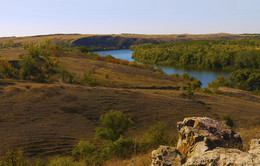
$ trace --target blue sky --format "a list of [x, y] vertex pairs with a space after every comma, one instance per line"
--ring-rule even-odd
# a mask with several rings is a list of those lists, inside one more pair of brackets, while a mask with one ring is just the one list
[[187, 33], [194, 34], [217, 33], [221, 32], [232, 33], [260, 33], [260, 0], [46, 0], [42, 1], [36, 0], [0, 0], [0, 18], [1, 22], [0, 27], [0, 36], [22, 36], [59, 33], [103, 34], [135, 33], [142, 34], [178, 34]]

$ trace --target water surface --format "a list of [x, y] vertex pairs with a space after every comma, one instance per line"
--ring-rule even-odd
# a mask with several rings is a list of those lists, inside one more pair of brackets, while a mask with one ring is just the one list
[[[171, 66], [158, 66], [154, 65], [156, 69], [158, 67], [159, 67], [167, 74], [173, 74], [177, 73], [181, 75], [186, 72], [191, 76], [192, 76], [198, 79], [202, 82], [202, 86], [200, 87], [207, 87], [209, 83], [216, 79], [218, 76], [223, 75], [226, 77], [230, 76], [230, 72], [214, 71], [199, 70], [191, 69], [179, 68]], [[125, 60], [131, 61], [135, 61], [136, 60], [132, 59], [132, 54], [133, 52], [128, 49], [123, 49], [125, 50], [114, 50], [98, 51], [93, 53], [96, 53], [103, 56], [108, 55], [112, 55], [113, 57]]]

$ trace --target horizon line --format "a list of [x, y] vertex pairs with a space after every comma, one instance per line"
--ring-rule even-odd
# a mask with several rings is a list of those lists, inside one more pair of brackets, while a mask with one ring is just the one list
[[220, 34], [237, 35], [259, 35], [260, 33], [260, 32], [258, 33], [231, 33], [223, 32], [219, 32], [217, 33], [152, 33], [148, 34], [142, 33], [85, 33], [87, 34], [81, 33], [59, 33], [41, 34], [30, 35], [18, 36], [0, 36], [0, 38], [8, 38], [25, 37], [38, 37], [47, 36], [64, 35], [215, 35]]

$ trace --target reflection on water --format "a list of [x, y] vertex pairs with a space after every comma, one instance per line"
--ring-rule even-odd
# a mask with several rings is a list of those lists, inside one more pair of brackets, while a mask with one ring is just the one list
[[[194, 77], [198, 79], [202, 82], [202, 87], [207, 87], [209, 83], [216, 79], [218, 76], [223, 75], [227, 78], [230, 74], [230, 72], [212, 71], [200, 71], [192, 69], [186, 69], [169, 66], [155, 66], [156, 68], [159, 67], [166, 73], [169, 74], [173, 74], [177, 73], [181, 75], [185, 72], [189, 73], [189, 75]], [[116, 58], [122, 59], [130, 61], [134, 61], [132, 58], [132, 54], [133, 52], [128, 49], [123, 49], [125, 50], [114, 50], [98, 51], [93, 53], [98, 53], [98, 54], [103, 56], [106, 55], [111, 55]]]

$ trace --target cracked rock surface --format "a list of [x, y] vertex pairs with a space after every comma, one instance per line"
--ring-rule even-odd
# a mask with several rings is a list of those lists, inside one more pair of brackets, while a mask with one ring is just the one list
[[176, 166], [180, 165], [185, 166], [216, 166], [245, 165], [245, 166], [249, 165], [256, 166], [260, 165], [260, 139], [253, 139], [250, 145], [250, 149], [247, 153], [238, 149], [242, 147], [242, 140], [240, 136], [233, 131], [222, 121], [218, 121], [205, 117], [187, 117], [182, 122], [178, 122], [177, 125], [179, 136], [177, 147], [175, 148], [167, 146], [160, 146], [159, 149], [152, 151], [152, 165], [157, 166]]

